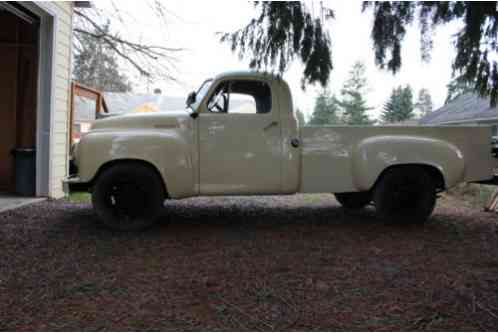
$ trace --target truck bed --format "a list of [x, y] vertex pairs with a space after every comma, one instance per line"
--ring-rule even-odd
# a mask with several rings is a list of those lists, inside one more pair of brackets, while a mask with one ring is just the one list
[[[490, 127], [484, 126], [430, 126], [425, 127], [419, 126], [404, 127], [392, 126], [379, 127], [333, 126], [305, 127], [300, 129], [302, 148], [300, 191], [305, 193], [330, 192], [335, 193], [361, 191], [368, 190], [363, 179], [365, 171], [375, 173], [381, 163], [384, 168], [398, 164], [410, 164], [424, 162], [424, 154], [429, 154], [429, 146], [439, 142], [447, 143], [447, 146], [456, 148], [456, 153], [459, 161], [451, 164], [463, 163], [459, 177], [459, 182], [483, 181], [493, 178], [493, 169], [498, 166], [498, 160], [494, 158], [491, 153], [492, 132]], [[366, 143], [374, 141], [378, 138], [386, 142], [393, 138], [391, 145], [384, 145], [372, 155], [372, 151], [366, 151], [364, 147]], [[410, 140], [417, 140], [422, 143], [418, 145], [416, 149], [411, 149], [409, 144]], [[373, 157], [376, 162], [375, 167], [366, 165]], [[455, 185], [454, 181], [449, 181], [448, 187]], [[449, 164], [448, 169], [459, 167]], [[380, 175], [369, 175], [373, 179]], [[427, 142], [427, 148], [424, 148], [424, 142]], [[366, 153], [370, 154], [367, 159]]]

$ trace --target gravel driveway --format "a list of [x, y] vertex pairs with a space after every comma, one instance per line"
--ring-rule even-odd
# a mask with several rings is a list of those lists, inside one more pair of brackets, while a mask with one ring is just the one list
[[45, 202], [0, 215], [0, 330], [318, 330], [498, 330], [498, 215], [481, 212], [449, 199], [442, 199], [433, 218], [424, 226], [387, 225], [374, 218], [372, 208], [356, 213], [345, 213], [330, 195], [299, 195], [286, 197], [218, 198], [202, 198], [168, 203], [162, 223], [143, 233], [116, 233], [99, 227], [90, 205], [61, 201]]

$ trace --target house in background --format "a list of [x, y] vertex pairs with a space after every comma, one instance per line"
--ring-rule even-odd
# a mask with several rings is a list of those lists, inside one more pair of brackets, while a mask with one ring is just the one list
[[[5, 195], [19, 193], [31, 196], [40, 196], [56, 198], [63, 196], [61, 180], [66, 176], [68, 168], [68, 133], [69, 113], [73, 9], [78, 6], [89, 7], [89, 2], [12, 2], [0, 2], [0, 194]], [[24, 164], [20, 167], [21, 157]], [[21, 192], [19, 183], [23, 184]]]
[[421, 118], [419, 122], [420, 125], [483, 125], [492, 126], [494, 136], [498, 135], [498, 107], [490, 107], [490, 103], [488, 99], [482, 98], [472, 93], [466, 93], [456, 98], [451, 102]]
[[160, 94], [146, 94], [124, 93], [105, 92], [104, 96], [109, 108], [109, 112], [112, 114], [120, 114], [134, 112], [144, 112], [167, 111], [173, 111], [184, 110], [186, 107], [186, 97], [172, 96], [168, 96]]
[[[88, 132], [93, 122], [99, 117], [120, 115], [128, 113], [143, 112], [172, 111], [184, 110], [186, 107], [184, 97], [165, 96], [160, 94], [144, 94], [126, 93], [104, 92], [97, 92], [100, 93], [105, 104], [106, 109], [109, 113], [96, 112], [96, 106], [95, 101], [89, 98], [78, 95], [74, 96], [74, 104], [73, 127], [72, 138], [74, 142], [78, 142], [82, 134]], [[77, 82], [75, 85], [80, 86]]]
[[[104, 102], [109, 113], [104, 115], [96, 113], [95, 101], [86, 97], [78, 96], [74, 96], [74, 113], [72, 138], [74, 142], [78, 142], [82, 134], [88, 132], [93, 121], [100, 116], [110, 116], [121, 115], [129, 113], [136, 113], [157, 112], [161, 111], [168, 112], [186, 110], [186, 98], [177, 96], [168, 96], [157, 93], [153, 94], [122, 93], [112, 92], [101, 92]], [[236, 113], [254, 113], [256, 108], [254, 100], [230, 99], [230, 106], [237, 109]]]

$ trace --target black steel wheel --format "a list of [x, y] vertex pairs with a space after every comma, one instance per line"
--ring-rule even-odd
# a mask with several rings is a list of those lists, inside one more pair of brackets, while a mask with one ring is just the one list
[[373, 201], [376, 207], [377, 215], [384, 220], [389, 222], [404, 223], [424, 223], [432, 213], [436, 202], [436, 190], [435, 181], [427, 171], [421, 166], [402, 166], [391, 168], [384, 173], [374, 189]]
[[140, 163], [130, 162], [125, 162], [122, 164], [117, 164], [103, 171], [99, 176], [94, 186], [92, 194], [92, 202], [97, 215], [104, 225], [114, 230], [127, 231], [141, 230], [153, 224], [160, 214], [163, 207], [165, 197], [161, 179], [151, 167]]

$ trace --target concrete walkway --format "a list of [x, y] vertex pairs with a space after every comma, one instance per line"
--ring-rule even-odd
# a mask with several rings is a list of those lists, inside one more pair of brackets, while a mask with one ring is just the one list
[[46, 198], [34, 197], [27, 197], [17, 196], [10, 194], [2, 194], [4, 193], [0, 194], [0, 212], [3, 212], [21, 207], [46, 200]]

